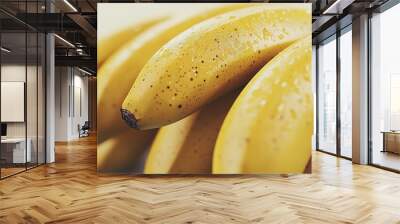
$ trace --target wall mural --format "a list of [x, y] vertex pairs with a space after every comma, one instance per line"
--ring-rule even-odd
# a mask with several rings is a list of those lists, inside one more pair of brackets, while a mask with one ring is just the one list
[[103, 3], [98, 5], [98, 144], [98, 172], [160, 174], [233, 174], [310, 173], [313, 126], [313, 98], [311, 82], [311, 4], [274, 4], [250, 3], [244, 4], [184, 3], [158, 4], [154, 3], [122, 4]]

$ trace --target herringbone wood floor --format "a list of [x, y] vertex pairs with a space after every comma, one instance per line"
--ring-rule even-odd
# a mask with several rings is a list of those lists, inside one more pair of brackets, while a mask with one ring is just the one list
[[57, 145], [57, 163], [40, 167], [7, 179], [0, 181], [0, 223], [178, 223], [375, 223], [400, 223], [400, 175], [371, 167], [354, 165], [348, 161], [317, 152], [313, 154], [313, 175], [277, 176], [253, 176], [245, 175], [212, 177], [208, 176], [193, 176], [179, 177], [161, 176], [153, 177], [105, 176], [96, 174], [96, 140], [92, 137], [81, 141]]

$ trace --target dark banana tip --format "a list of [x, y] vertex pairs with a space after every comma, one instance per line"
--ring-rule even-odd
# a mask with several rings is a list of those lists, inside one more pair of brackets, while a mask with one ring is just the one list
[[137, 120], [134, 115], [130, 111], [125, 109], [121, 109], [121, 115], [123, 120], [127, 123], [129, 127], [136, 129], [139, 129], [137, 124]]

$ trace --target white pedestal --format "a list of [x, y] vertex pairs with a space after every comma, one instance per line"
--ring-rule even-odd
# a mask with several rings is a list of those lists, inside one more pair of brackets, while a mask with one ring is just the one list
[[8, 138], [6, 139], [2, 139], [1, 142], [2, 145], [7, 145], [8, 147], [12, 147], [13, 152], [12, 155], [12, 163], [22, 163], [31, 162], [31, 156], [32, 158], [31, 149], [32, 142], [30, 138], [28, 138], [26, 142], [27, 143], [26, 152], [25, 149], [25, 138]]

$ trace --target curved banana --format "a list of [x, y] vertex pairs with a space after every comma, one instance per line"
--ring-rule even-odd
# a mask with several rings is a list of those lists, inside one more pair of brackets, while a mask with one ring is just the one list
[[[142, 132], [133, 130], [127, 127], [121, 120], [119, 115], [118, 106], [123, 101], [123, 96], [127, 92], [121, 92], [124, 88], [129, 89], [130, 84], [123, 81], [118, 83], [117, 74], [108, 71], [114, 63], [115, 57], [108, 55], [112, 53], [117, 55], [126, 51], [122, 48], [128, 44], [120, 44], [127, 41], [129, 35], [130, 43], [141, 37], [146, 30], [151, 30], [151, 27], [163, 21], [166, 17], [152, 19], [141, 24], [136, 24], [134, 28], [130, 28], [119, 33], [110, 36], [103, 41], [99, 40], [99, 46], [98, 63], [102, 62], [101, 58], [106, 59], [99, 68], [97, 78], [98, 88], [98, 116], [97, 123], [98, 127], [97, 138], [98, 143], [97, 154], [98, 172], [127, 172], [138, 171], [142, 172], [143, 168], [143, 162], [140, 164], [139, 158], [141, 154], [145, 153], [149, 147], [155, 135], [156, 130]], [[122, 88], [104, 88], [110, 84], [108, 80], [114, 80], [114, 84], [117, 84]], [[114, 123], [114, 128], [109, 128], [111, 123]], [[120, 101], [114, 102], [112, 100], [118, 100], [118, 96]], [[106, 95], [108, 97], [99, 97]], [[104, 93], [107, 89], [108, 93]]]
[[146, 131], [136, 131], [131, 129], [130, 131], [134, 131], [136, 133], [132, 133], [128, 131], [123, 132], [108, 139], [99, 144], [97, 148], [97, 170], [100, 172], [112, 172], [125, 173], [129, 172], [142, 173], [143, 169], [144, 159], [144, 155], [150, 146], [153, 139], [156, 133], [156, 130]]
[[305, 38], [280, 53], [252, 78], [235, 102], [224, 121], [216, 143], [213, 158], [213, 173], [220, 174], [245, 173], [303, 173], [311, 155], [311, 141], [313, 129], [313, 99], [311, 83], [311, 38]]
[[311, 12], [309, 5], [299, 4], [285, 5], [287, 4], [271, 5], [260, 5], [227, 13], [208, 20], [195, 26], [176, 37], [160, 49], [145, 65], [131, 89], [122, 106], [121, 112], [124, 119], [130, 126], [141, 130], [155, 128], [177, 121], [197, 110], [202, 106], [216, 98], [244, 84], [267, 62], [278, 53], [298, 39], [310, 34], [311, 30]]
[[161, 128], [157, 134], [155, 139], [152, 144], [149, 155], [146, 161], [144, 173], [147, 174], [199, 174], [210, 174], [211, 170], [212, 156], [216, 139], [224, 119], [232, 104], [238, 95], [240, 91], [235, 91], [207, 105], [199, 111], [179, 121]]
[[124, 29], [117, 32], [112, 33], [103, 38], [99, 38], [98, 45], [97, 60], [99, 65], [103, 63], [106, 59], [110, 57], [111, 54], [115, 52], [128, 41], [133, 39], [156, 24], [166, 19], [166, 17], [160, 17], [162, 18], [150, 19], [147, 21], [138, 24], [134, 24]]
[[117, 52], [105, 61], [99, 69], [98, 74], [98, 115], [99, 113], [98, 126], [98, 130], [105, 130], [101, 133], [98, 133], [98, 141], [100, 142], [122, 130], [127, 126], [121, 118], [120, 109], [122, 103], [142, 68], [148, 60], [157, 50], [171, 39], [180, 33], [197, 23], [214, 16], [237, 9], [248, 7], [244, 4], [230, 5], [215, 7], [217, 8], [199, 10], [196, 15], [188, 15], [184, 14], [157, 25], [127, 43]]

